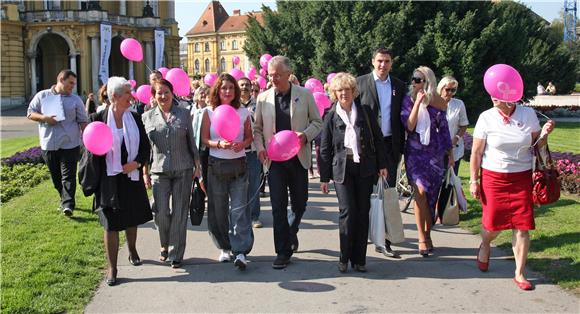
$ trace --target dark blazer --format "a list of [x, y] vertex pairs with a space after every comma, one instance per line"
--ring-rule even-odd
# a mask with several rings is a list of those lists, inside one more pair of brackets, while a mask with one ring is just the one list
[[[105, 207], [118, 208], [117, 181], [114, 177], [108, 177], [106, 170], [106, 155], [98, 156], [91, 153], [83, 148], [83, 153], [79, 165], [79, 182], [86, 197], [95, 193], [94, 208]], [[139, 113], [131, 112], [135, 120], [139, 130], [140, 138], [139, 149], [135, 161], [143, 165], [147, 163], [149, 159], [151, 147]], [[106, 123], [108, 114], [108, 110], [104, 110], [99, 112], [91, 114], [89, 117], [91, 122], [98, 121]], [[139, 169], [140, 175], [140, 180], [142, 180], [142, 168]]]
[[[392, 147], [386, 149], [391, 149], [398, 162], [403, 151], [405, 139], [405, 131], [400, 119], [401, 107], [407, 88], [403, 82], [394, 76], [390, 75], [392, 91], [391, 98], [391, 111]], [[378, 120], [380, 112], [380, 105], [375, 82], [372, 71], [371, 73], [357, 77], [357, 83], [359, 91], [359, 95], [357, 99], [362, 105], [367, 106], [372, 110], [374, 116], [379, 123], [379, 129], [380, 127], [380, 120]]]
[[[320, 155], [320, 174], [321, 182], [327, 182], [331, 179], [340, 184], [344, 182], [344, 178], [346, 166], [346, 149], [344, 145], [344, 140], [346, 125], [336, 112], [336, 107], [340, 104], [334, 104], [331, 110], [325, 115], [321, 138]], [[369, 107], [365, 106], [361, 106], [358, 102], [354, 102], [357, 109], [357, 118], [354, 125], [360, 129], [359, 135], [360, 177], [372, 177], [376, 178], [379, 169], [386, 168], [385, 146], [380, 128], [376, 120], [372, 118], [372, 113]], [[366, 120], [365, 113], [368, 118], [368, 124]]]

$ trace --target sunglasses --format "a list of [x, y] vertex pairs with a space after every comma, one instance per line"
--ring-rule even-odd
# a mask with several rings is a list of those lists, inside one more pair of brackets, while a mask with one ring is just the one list
[[445, 91], [449, 93], [455, 94], [457, 92], [457, 88], [445, 88]]
[[417, 84], [424, 82], [425, 82], [425, 79], [417, 77], [413, 77], [412, 76], [411, 81]]

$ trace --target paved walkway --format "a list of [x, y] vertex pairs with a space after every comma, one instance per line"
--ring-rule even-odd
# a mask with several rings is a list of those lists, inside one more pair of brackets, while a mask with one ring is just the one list
[[446, 312], [464, 312], [579, 313], [579, 298], [549, 283], [537, 274], [529, 272], [528, 277], [536, 286], [536, 290], [528, 292], [520, 291], [512, 281], [514, 266], [512, 255], [494, 248], [489, 273], [481, 273], [475, 266], [475, 256], [480, 238], [456, 227], [437, 226], [432, 235], [436, 250], [435, 257], [421, 258], [417, 253], [417, 241], [413, 214], [403, 214], [407, 242], [396, 248], [402, 252], [402, 260], [388, 259], [375, 252], [372, 245], [368, 246], [367, 273], [362, 274], [350, 271], [342, 275], [337, 269], [338, 249], [337, 206], [335, 194], [322, 195], [316, 182], [311, 180], [308, 208], [301, 225], [299, 252], [294, 256], [291, 264], [285, 270], [274, 270], [271, 266], [274, 255], [271, 210], [268, 198], [262, 198], [262, 220], [265, 224], [264, 228], [255, 230], [255, 243], [246, 272], [237, 271], [231, 263], [217, 263], [218, 251], [208, 236], [206, 221], [199, 227], [189, 227], [185, 262], [183, 269], [175, 270], [157, 261], [159, 249], [158, 234], [151, 222], [139, 228], [137, 247], [144, 264], [138, 267], [131, 266], [127, 260], [127, 247], [121, 248], [118, 271], [118, 286], [109, 287], [102, 283], [86, 309], [86, 313], [205, 312], [278, 312], [308, 313], [317, 312]]
[[18, 107], [4, 110], [1, 110], [0, 115], [0, 138], [4, 139], [8, 138], [12, 138], [32, 136], [38, 136], [38, 123], [37, 123], [26, 118], [27, 106], [23, 105]]

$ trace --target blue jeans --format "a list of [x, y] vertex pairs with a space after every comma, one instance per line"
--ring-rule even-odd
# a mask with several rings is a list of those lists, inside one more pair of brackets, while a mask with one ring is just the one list
[[[248, 171], [233, 178], [225, 179], [216, 175], [217, 167], [222, 167], [216, 163], [217, 158], [210, 157], [208, 164], [208, 227], [210, 235], [213, 241], [218, 248], [224, 250], [231, 250], [234, 255], [241, 254], [247, 254], [252, 250], [254, 239], [251, 223], [250, 212], [247, 203]], [[219, 159], [219, 162], [228, 162], [223, 159]]]
[[259, 192], [261, 180], [262, 169], [262, 165], [259, 160], [256, 152], [247, 152], [246, 154], [248, 169], [248, 207], [250, 208], [251, 218], [253, 220], [258, 220], [260, 216], [260, 201]]

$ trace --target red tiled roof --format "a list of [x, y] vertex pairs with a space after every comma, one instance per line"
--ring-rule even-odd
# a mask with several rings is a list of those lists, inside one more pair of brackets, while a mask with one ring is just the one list
[[220, 27], [229, 17], [226, 11], [220, 3], [219, 1], [211, 1], [208, 5], [199, 19], [192, 29], [188, 31], [186, 35], [192, 35], [202, 33], [216, 32]]
[[219, 28], [219, 32], [245, 31], [245, 29], [251, 14], [262, 24], [263, 22], [263, 14], [260, 12], [254, 12], [244, 15], [234, 16], [230, 16]]
[[208, 5], [195, 25], [185, 35], [191, 35], [216, 32], [221, 32], [244, 31], [246, 28], [246, 24], [251, 14], [257, 19], [259, 23], [263, 24], [263, 16], [262, 12], [251, 12], [244, 15], [239, 15], [229, 16], [219, 1], [211, 1]]

